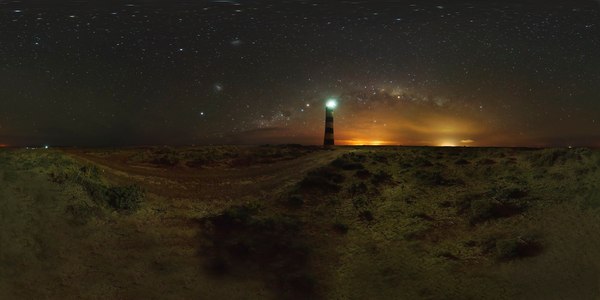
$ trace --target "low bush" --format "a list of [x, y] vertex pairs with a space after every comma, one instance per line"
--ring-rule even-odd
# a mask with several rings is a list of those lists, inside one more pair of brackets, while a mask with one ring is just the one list
[[108, 204], [113, 208], [119, 210], [134, 210], [138, 208], [144, 196], [144, 192], [139, 186], [135, 185], [130, 185], [128, 186], [123, 186], [111, 187], [106, 190], [106, 197], [108, 200]]
[[371, 200], [365, 196], [357, 196], [352, 199], [352, 203], [355, 209], [361, 210], [362, 209], [369, 206], [371, 204]]
[[492, 165], [496, 164], [496, 161], [491, 159], [487, 159], [486, 157], [486, 159], [482, 159], [478, 161], [477, 160], [477, 165], [480, 166], [488, 165]]
[[388, 158], [386, 156], [378, 155], [374, 157], [374, 161], [385, 164], [389, 163], [388, 162]]
[[88, 165], [80, 168], [80, 173], [83, 177], [84, 176], [93, 180], [100, 180], [101, 174], [101, 170], [95, 165]]
[[338, 233], [341, 234], [345, 234], [347, 233], [349, 229], [348, 225], [345, 224], [340, 222], [335, 222], [332, 226], [333, 230]]
[[511, 202], [511, 201], [486, 198], [478, 199], [471, 201], [470, 206], [470, 222], [473, 224], [479, 223], [494, 219], [503, 218], [507, 218], [518, 214], [524, 211], [525, 207], [516, 203]]
[[498, 199], [503, 200], [512, 200], [521, 199], [527, 196], [529, 192], [525, 189], [520, 187], [495, 187], [497, 188], [493, 188], [489, 193], [488, 191], [488, 196]]
[[344, 176], [338, 173], [334, 169], [327, 167], [323, 167], [309, 173], [299, 184], [299, 188], [304, 191], [320, 192], [325, 193], [336, 193], [340, 191], [342, 186], [338, 185], [344, 181]]
[[363, 180], [367, 179], [372, 176], [372, 173], [369, 171], [365, 169], [356, 171], [354, 176], [359, 179]]
[[363, 164], [359, 162], [354, 162], [343, 157], [342, 158], [338, 158], [334, 160], [331, 164], [333, 167], [339, 168], [345, 170], [360, 170], [365, 169], [365, 168]]
[[430, 161], [425, 158], [421, 157], [419, 157], [414, 160], [414, 166], [419, 167], [431, 167], [435, 165]]
[[371, 184], [378, 185], [389, 184], [393, 182], [393, 178], [391, 174], [387, 172], [380, 170], [379, 172], [375, 173], [371, 181], [373, 183]]
[[355, 196], [356, 195], [363, 194], [367, 193], [368, 189], [366, 185], [365, 184], [361, 182], [362, 183], [355, 183], [350, 186], [348, 191], [351, 195]]
[[439, 257], [454, 261], [456, 261], [460, 260], [457, 256], [448, 251], [444, 251], [438, 254]]
[[198, 157], [186, 162], [186, 164], [187, 166], [193, 168], [199, 168], [210, 164], [210, 160], [207, 159], [203, 157]]
[[174, 155], [169, 154], [165, 154], [158, 157], [153, 160], [152, 161], [153, 164], [165, 166], [176, 166], [179, 162], [180, 161], [178, 157]]
[[590, 155], [591, 150], [584, 148], [580, 148], [576, 149], [547, 149], [539, 150], [531, 154], [530, 161], [534, 167], [550, 167], [556, 165], [560, 165], [564, 164], [568, 161], [581, 161], [585, 157]]
[[65, 171], [58, 173], [51, 173], [50, 177], [52, 181], [60, 184], [64, 184], [68, 181], [75, 183], [82, 187], [94, 202], [107, 205], [112, 208], [118, 210], [134, 210], [138, 208], [142, 201], [144, 196], [144, 191], [138, 185], [120, 186], [111, 186], [103, 182], [101, 177], [99, 168], [95, 166], [84, 166], [75, 171]]
[[454, 162], [456, 163], [454, 164], [459, 165], [466, 165], [470, 164], [470, 162], [464, 159], [460, 159]]
[[507, 260], [523, 258], [537, 256], [544, 250], [540, 242], [534, 238], [530, 237], [519, 237], [517, 238], [503, 239], [497, 240], [495, 244], [496, 254], [496, 258], [500, 260]]
[[293, 194], [295, 195], [291, 195], [287, 200], [287, 206], [291, 208], [297, 208], [295, 209], [302, 207], [304, 204], [304, 200], [302, 196], [301, 195]]
[[372, 212], [369, 210], [363, 210], [359, 212], [359, 218], [363, 221], [367, 222], [371, 222], [374, 221], [374, 217]]
[[457, 179], [450, 179], [443, 176], [440, 172], [419, 170], [415, 172], [414, 176], [422, 185], [429, 186], [449, 186], [460, 185], [464, 184], [464, 181]]
[[368, 160], [366, 155], [365, 154], [349, 153], [343, 156], [344, 159], [349, 160], [355, 162], [365, 163]]
[[419, 213], [415, 213], [411, 216], [414, 218], [416, 218], [427, 221], [434, 221], [435, 219], [429, 215], [423, 212], [417, 212]]
[[413, 164], [406, 162], [401, 162], [399, 165], [400, 168], [405, 169], [409, 169], [413, 167]]

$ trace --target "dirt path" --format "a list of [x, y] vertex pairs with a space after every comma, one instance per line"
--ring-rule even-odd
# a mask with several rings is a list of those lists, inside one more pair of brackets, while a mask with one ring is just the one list
[[117, 182], [128, 183], [137, 183], [152, 193], [169, 198], [193, 198], [205, 200], [217, 199], [221, 200], [238, 197], [261, 196], [278, 192], [301, 180], [307, 172], [319, 166], [327, 164], [339, 156], [350, 151], [350, 149], [339, 148], [329, 151], [320, 151], [308, 154], [295, 159], [237, 169], [213, 168], [201, 168], [197, 169], [182, 167], [167, 168], [145, 167], [125, 164], [110, 157], [100, 157], [81, 150], [70, 150], [64, 152], [80, 161], [100, 165], [107, 176]]

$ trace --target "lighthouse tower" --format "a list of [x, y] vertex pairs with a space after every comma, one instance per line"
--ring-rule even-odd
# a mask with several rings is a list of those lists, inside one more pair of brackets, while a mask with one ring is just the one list
[[335, 144], [334, 141], [334, 117], [333, 119], [334, 113], [334, 109], [336, 108], [337, 104], [336, 100], [332, 99], [331, 99], [327, 101], [326, 106], [326, 116], [324, 142], [324, 146], [332, 146]]

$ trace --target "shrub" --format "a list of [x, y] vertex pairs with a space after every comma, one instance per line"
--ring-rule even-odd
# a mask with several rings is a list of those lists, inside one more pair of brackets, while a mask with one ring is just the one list
[[88, 165], [80, 168], [80, 174], [84, 176], [93, 180], [99, 180], [101, 175], [100, 176], [101, 172], [100, 169], [95, 165]]
[[206, 261], [204, 265], [206, 270], [208, 270], [210, 274], [215, 275], [222, 275], [226, 274], [229, 270], [230, 268], [229, 264], [225, 258], [221, 256], [217, 255], [210, 258]]
[[353, 197], [352, 201], [354, 208], [359, 209], [359, 210], [364, 208], [371, 204], [371, 202], [368, 197], [363, 196]]
[[350, 186], [349, 191], [350, 194], [353, 195], [363, 194], [367, 193], [368, 188], [367, 187], [364, 183], [360, 182], [362, 183], [355, 183]]
[[368, 222], [372, 222], [374, 219], [374, 217], [371, 211], [369, 210], [361, 210], [359, 214], [359, 218], [363, 221]]
[[528, 195], [528, 191], [523, 188], [517, 187], [506, 187], [500, 188], [496, 187], [491, 190], [488, 194], [488, 195], [497, 199], [508, 200], [521, 199], [527, 196]]
[[256, 159], [250, 156], [242, 156], [244, 157], [239, 157], [232, 160], [231, 159], [230, 166], [234, 168], [247, 167], [253, 165], [256, 161]]
[[503, 200], [485, 198], [483, 199], [476, 199], [471, 202], [471, 215], [470, 220], [472, 224], [483, 222], [493, 219], [504, 218], [510, 217], [517, 214], [521, 213], [524, 209], [524, 207], [516, 204], [509, 201]]
[[292, 208], [299, 208], [303, 206], [304, 204], [304, 200], [302, 196], [300, 195], [294, 194], [296, 195], [291, 195], [287, 200], [287, 205]]
[[324, 167], [318, 169], [311, 172], [301, 181], [299, 185], [300, 189], [307, 191], [315, 191], [325, 193], [336, 193], [340, 191], [342, 187], [338, 184], [344, 181], [344, 176], [335, 172], [336, 171], [328, 167]]
[[143, 190], [139, 186], [135, 185], [131, 185], [129, 186], [120, 186], [108, 188], [106, 191], [106, 193], [108, 200], [108, 204], [113, 208], [119, 210], [133, 210], [138, 208], [144, 195]]
[[110, 186], [102, 182], [99, 169], [94, 166], [85, 166], [74, 172], [51, 173], [50, 176], [52, 181], [62, 184], [68, 181], [70, 181], [81, 186], [94, 202], [107, 205], [116, 210], [134, 210], [138, 208], [144, 196], [143, 190], [138, 185], [120, 186]]
[[410, 163], [406, 162], [403, 162], [399, 164], [400, 168], [404, 169], [408, 169], [413, 167], [414, 166]]
[[496, 257], [500, 260], [507, 260], [530, 257], [536, 256], [542, 252], [543, 248], [540, 242], [535, 239], [530, 237], [526, 238], [518, 237], [520, 238], [501, 239], [496, 241], [495, 247], [496, 249]]
[[372, 176], [372, 173], [369, 171], [365, 169], [361, 170], [356, 171], [355, 176], [356, 178], [363, 179], [361, 180], [367, 179]]
[[425, 240], [430, 235], [433, 230], [431, 226], [430, 225], [426, 225], [420, 224], [422, 225], [418, 228], [414, 229], [404, 235], [404, 238], [408, 240]]
[[360, 170], [365, 168], [363, 164], [359, 162], [355, 162], [351, 161], [344, 157], [340, 158], [338, 158], [334, 160], [331, 164], [333, 166], [337, 168], [340, 168], [344, 170]]
[[344, 159], [349, 160], [355, 162], [365, 163], [367, 160], [367, 156], [363, 154], [352, 153], [348, 153], [343, 156]]
[[465, 183], [462, 180], [458, 179], [449, 179], [443, 176], [440, 172], [426, 171], [419, 170], [415, 172], [415, 178], [422, 184], [428, 186], [446, 186], [461, 185]]
[[333, 224], [332, 227], [334, 231], [340, 234], [345, 234], [347, 233], [349, 229], [348, 225], [345, 224], [340, 222], [337, 222]]
[[109, 203], [110, 199], [107, 192], [109, 188], [100, 182], [93, 181], [89, 179], [82, 177], [76, 177], [78, 178], [74, 181], [81, 186], [96, 203]]
[[439, 252], [438, 256], [446, 259], [456, 261], [460, 260], [457, 256], [448, 251], [444, 251], [440, 253]]
[[540, 150], [536, 152], [531, 155], [530, 160], [533, 166], [539, 167], [543, 166], [548, 167], [560, 164], [564, 164], [568, 161], [581, 161], [584, 156], [589, 156], [590, 150], [588, 149], [583, 148], [579, 149], [546, 149]]
[[203, 157], [197, 157], [191, 160], [186, 163], [187, 166], [193, 168], [197, 168], [205, 166], [209, 164], [210, 162], [211, 161]]
[[170, 167], [173, 167], [179, 164], [180, 159], [177, 153], [166, 153], [160, 155], [152, 161], [153, 164]]
[[392, 183], [392, 175], [384, 171], [380, 170], [379, 172], [374, 175], [371, 181], [374, 185], [376, 185], [387, 184]]
[[388, 158], [384, 156], [378, 155], [374, 157], [374, 161], [385, 164], [389, 163], [388, 162]]
[[495, 161], [491, 159], [482, 159], [478, 161], [477, 164], [478, 165], [482, 166], [483, 165], [492, 165], [496, 164], [496, 161]]
[[412, 215], [413, 218], [418, 218], [427, 221], [434, 221], [434, 218], [427, 214], [423, 212], [419, 212]]
[[485, 221], [494, 218], [494, 210], [497, 204], [492, 201], [488, 199], [478, 199], [471, 202], [470, 207], [471, 208], [470, 215], [470, 219], [471, 223], [476, 223]]
[[456, 163], [454, 164], [459, 165], [466, 165], [470, 164], [469, 161], [468, 161], [464, 159], [460, 159], [454, 162]]
[[283, 290], [285, 291], [282, 296], [285, 298], [296, 298], [300, 295], [311, 295], [315, 288], [317, 284], [317, 280], [310, 274], [303, 272], [298, 273], [289, 275], [282, 282], [285, 287]]
[[414, 165], [417, 167], [432, 167], [433, 165], [433, 163], [428, 160], [427, 159], [422, 157], [419, 157], [414, 160]]
[[453, 203], [450, 201], [444, 201], [440, 203], [437, 205], [441, 208], [449, 208], [453, 206]]

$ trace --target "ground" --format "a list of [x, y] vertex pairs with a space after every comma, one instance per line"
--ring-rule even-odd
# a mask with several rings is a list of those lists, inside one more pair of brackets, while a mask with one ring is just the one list
[[592, 299], [600, 297], [600, 188], [600, 152], [588, 149], [431, 148], [401, 147], [341, 147], [326, 149], [294, 145], [266, 146], [254, 147], [218, 147], [98, 149], [5, 149], [0, 155], [0, 299], [427, 299]]

